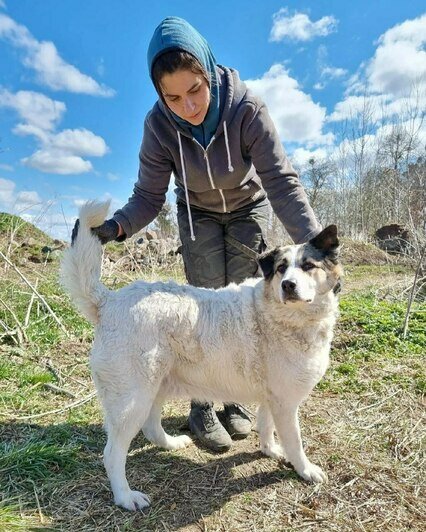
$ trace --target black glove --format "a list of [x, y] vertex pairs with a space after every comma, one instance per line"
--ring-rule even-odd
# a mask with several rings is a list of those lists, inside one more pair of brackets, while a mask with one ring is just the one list
[[[103, 245], [117, 238], [119, 231], [119, 225], [115, 220], [111, 219], [105, 221], [102, 225], [92, 228], [92, 233], [96, 235], [99, 239], [102, 245]], [[72, 231], [71, 240], [71, 245], [73, 245], [78, 233], [80, 223], [78, 218]]]
[[80, 224], [79, 219], [77, 219], [73, 228], [71, 236], [71, 246], [73, 246], [78, 233], [79, 227]]
[[114, 219], [110, 219], [105, 221], [102, 225], [92, 228], [92, 233], [96, 235], [100, 239], [102, 246], [109, 242], [114, 240], [118, 237], [119, 229], [119, 225]]

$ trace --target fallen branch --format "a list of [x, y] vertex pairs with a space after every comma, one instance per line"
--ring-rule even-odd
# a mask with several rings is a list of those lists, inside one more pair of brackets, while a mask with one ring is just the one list
[[59, 371], [54, 367], [52, 362], [49, 358], [46, 362], [46, 367], [54, 376], [57, 381], [61, 384], [63, 381], [63, 379]]
[[57, 393], [63, 394], [75, 399], [77, 396], [73, 393], [52, 383], [44, 383], [44, 387]]
[[393, 393], [382, 400], [376, 403], [369, 405], [364, 406], [354, 410], [348, 411], [347, 415], [351, 414], [356, 413], [380, 406], [399, 393], [402, 390], [398, 390]]
[[7, 304], [7, 303], [0, 298], [0, 302], [6, 309], [10, 314], [15, 322], [17, 326], [17, 331], [19, 331], [18, 336], [19, 340], [23, 343], [23, 341], [28, 342], [28, 339], [23, 326], [14, 312]]
[[407, 309], [404, 322], [403, 333], [403, 338], [405, 339], [407, 334], [408, 328], [409, 317], [412, 304], [414, 298], [414, 294], [417, 282], [418, 277], [426, 251], [426, 246], [424, 246], [417, 266], [413, 283], [408, 302]]
[[0, 255], [16, 272], [29, 287], [39, 299], [43, 304], [56, 322], [66, 335], [68, 338], [69, 333], [49, 305], [42, 295], [36, 290], [26, 278], [12, 262], [0, 251]]
[[[96, 395], [96, 391], [92, 391], [89, 395], [62, 408], [49, 411], [41, 413], [24, 416], [14, 417], [14, 420], [25, 420], [34, 419], [42, 417], [49, 415], [61, 413], [78, 407], [90, 401]], [[6, 415], [3, 412], [2, 415]]]
[[[29, 305], [27, 309], [26, 316], [24, 322], [24, 326], [27, 327], [29, 323], [30, 315], [35, 298], [35, 294], [36, 293], [32, 292], [30, 301]], [[35, 289], [37, 289], [38, 285], [38, 279], [36, 279], [35, 285]]]
[[[3, 337], [10, 337], [15, 343], [15, 344], [19, 346], [22, 342], [22, 338], [19, 335], [19, 330], [10, 329], [7, 325], [6, 323], [1, 320], [0, 319], [0, 324], [3, 328], [5, 332], [4, 333], [0, 333], [0, 338]], [[15, 334], [18, 338], [19, 339], [14, 338]]]

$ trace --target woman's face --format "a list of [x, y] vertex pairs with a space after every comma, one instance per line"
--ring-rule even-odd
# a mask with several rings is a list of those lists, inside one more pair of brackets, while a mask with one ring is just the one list
[[202, 75], [188, 70], [179, 70], [171, 74], [166, 74], [162, 76], [160, 85], [165, 102], [171, 111], [181, 118], [195, 126], [199, 125], [203, 122], [208, 110], [210, 102], [210, 90], [207, 82]]

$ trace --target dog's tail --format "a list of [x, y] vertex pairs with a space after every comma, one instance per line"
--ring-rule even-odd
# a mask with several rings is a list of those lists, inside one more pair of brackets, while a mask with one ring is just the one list
[[77, 236], [73, 244], [65, 251], [61, 262], [60, 277], [61, 284], [68, 293], [76, 306], [89, 321], [95, 325], [98, 321], [98, 309], [100, 305], [106, 298], [109, 291], [100, 281], [102, 258], [102, 246], [98, 237], [91, 232], [91, 228], [101, 225], [104, 221], [108, 213], [110, 201], [102, 202], [90, 201], [82, 206], [79, 213], [79, 227]]

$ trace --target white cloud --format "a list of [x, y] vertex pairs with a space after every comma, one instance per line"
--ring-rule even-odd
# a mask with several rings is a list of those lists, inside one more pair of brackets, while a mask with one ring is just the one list
[[365, 95], [359, 96], [355, 95], [351, 95], [344, 100], [336, 104], [334, 110], [326, 119], [330, 122], [337, 122], [345, 120], [350, 120], [354, 118], [358, 115], [364, 112], [365, 117], [369, 116], [368, 122], [372, 123], [378, 120], [389, 102], [389, 98], [384, 95]]
[[245, 81], [249, 88], [265, 102], [281, 138], [285, 142], [308, 142], [322, 144], [329, 144], [333, 138], [331, 134], [323, 135], [322, 130], [325, 121], [326, 109], [313, 101], [310, 96], [301, 90], [296, 80], [290, 76], [287, 70], [280, 64], [275, 64], [259, 79]]
[[3, 206], [8, 205], [12, 203], [14, 199], [15, 188], [16, 186], [14, 182], [6, 179], [0, 178], [0, 206], [3, 205]]
[[413, 117], [421, 114], [421, 110], [426, 108], [426, 85], [422, 86], [419, 91], [413, 91], [405, 97], [396, 97], [391, 94], [371, 94], [367, 93], [362, 95], [349, 95], [343, 100], [336, 104], [333, 111], [326, 119], [330, 122], [340, 122], [346, 120], [351, 120], [362, 114], [367, 124], [372, 124], [394, 118], [400, 121], [409, 116]]
[[325, 149], [321, 148], [314, 150], [308, 150], [304, 148], [297, 148], [291, 155], [290, 159], [293, 164], [299, 168], [305, 166], [309, 160], [313, 158], [317, 160], [321, 160], [327, 158], [328, 153]]
[[30, 212], [21, 213], [20, 216], [26, 221], [36, 226], [50, 236], [62, 240], [70, 240], [71, 232], [77, 216], [66, 216], [61, 212], [53, 212], [49, 209], [44, 208], [43, 211], [36, 213], [28, 213]]
[[90, 161], [85, 160], [81, 157], [74, 155], [66, 155], [62, 152], [46, 148], [41, 150], [38, 150], [28, 157], [22, 159], [22, 163], [26, 166], [38, 169], [43, 172], [64, 175], [85, 173], [94, 169]]
[[426, 53], [424, 49], [426, 42], [426, 15], [403, 22], [386, 31], [377, 41], [377, 48], [372, 59], [362, 63], [357, 71], [351, 76], [344, 99], [336, 104], [334, 109], [328, 120], [332, 122], [350, 120], [363, 112], [369, 124], [391, 119], [401, 122], [410, 116], [419, 115], [426, 107]]
[[21, 160], [25, 165], [39, 170], [44, 172], [64, 175], [71, 174], [80, 174], [93, 170], [92, 163], [82, 158], [87, 156], [98, 157], [102, 157], [107, 153], [108, 149], [104, 139], [85, 129], [64, 130], [57, 134], [47, 133], [30, 126], [23, 125], [19, 125], [14, 128], [14, 133], [22, 135], [34, 135], [41, 142], [42, 147], [30, 156]]
[[55, 101], [39, 93], [27, 91], [20, 91], [15, 94], [5, 90], [0, 90], [0, 106], [13, 108], [25, 122], [17, 124], [13, 129], [14, 134], [22, 136], [34, 136], [41, 148], [30, 156], [22, 159], [23, 164], [44, 172], [64, 175], [69, 174], [79, 174], [93, 170], [92, 164], [82, 157], [103, 157], [109, 150], [103, 138], [84, 128], [74, 129], [67, 129], [57, 132], [53, 131], [61, 119], [66, 109], [65, 105], [61, 102]]
[[88, 200], [87, 199], [77, 198], [72, 201], [72, 205], [77, 208], [78, 208], [82, 207]]
[[13, 171], [14, 169], [14, 167], [10, 165], [6, 164], [0, 164], [0, 170], [9, 171]]
[[83, 156], [91, 156], [100, 157], [106, 154], [108, 150], [107, 146], [103, 138], [84, 128], [80, 128], [78, 129], [67, 129], [51, 137], [50, 142], [52, 148], [65, 152], [82, 155]]
[[38, 204], [42, 202], [42, 201], [39, 195], [36, 191], [22, 191], [17, 194], [16, 200], [20, 203], [20, 204], [30, 206]]
[[116, 174], [108, 172], [106, 176], [109, 181], [113, 182], [118, 180], [121, 178]]
[[63, 90], [75, 93], [82, 93], [97, 96], [113, 96], [116, 92], [105, 86], [101, 85], [91, 77], [80, 72], [77, 68], [63, 60], [59, 54], [53, 42], [47, 41], [39, 41], [35, 39], [26, 27], [17, 23], [7, 15], [0, 13], [0, 37], [8, 42], [16, 48], [23, 50], [23, 64], [36, 72], [38, 81], [43, 84], [54, 90]]
[[14, 181], [0, 178], [0, 210], [17, 214], [19, 214], [24, 211], [29, 211], [36, 206], [40, 206], [43, 202], [38, 193], [34, 191], [23, 190], [18, 192], [16, 190], [16, 184]]
[[346, 75], [348, 71], [342, 68], [341, 68], [326, 66], [321, 70], [321, 77], [333, 79], [340, 78]]
[[317, 49], [317, 70], [319, 78], [315, 84], [313, 88], [317, 90], [323, 90], [327, 85], [330, 80], [338, 79], [343, 77], [347, 75], [347, 70], [342, 68], [334, 67], [328, 64], [328, 51], [326, 45], [320, 45]]
[[14, 109], [23, 120], [32, 126], [46, 130], [52, 130], [61, 119], [67, 108], [63, 102], [53, 100], [39, 93], [31, 91], [20, 91], [13, 93], [0, 88], [0, 107], [5, 107]]
[[283, 8], [273, 15], [273, 24], [270, 35], [270, 40], [277, 42], [286, 39], [296, 41], [309, 41], [316, 37], [326, 36], [336, 30], [338, 22], [333, 16], [325, 16], [314, 23], [306, 14], [297, 12], [290, 17], [288, 8]]
[[43, 201], [42, 200], [36, 191], [22, 191], [18, 193], [14, 202], [14, 212], [18, 214], [30, 211], [35, 207], [39, 207], [43, 205]]
[[425, 49], [426, 39], [426, 14], [415, 19], [406, 21], [386, 31], [378, 40], [379, 45], [373, 58], [367, 66], [366, 71], [370, 91], [402, 95], [414, 84], [421, 80], [426, 83], [426, 53]]

